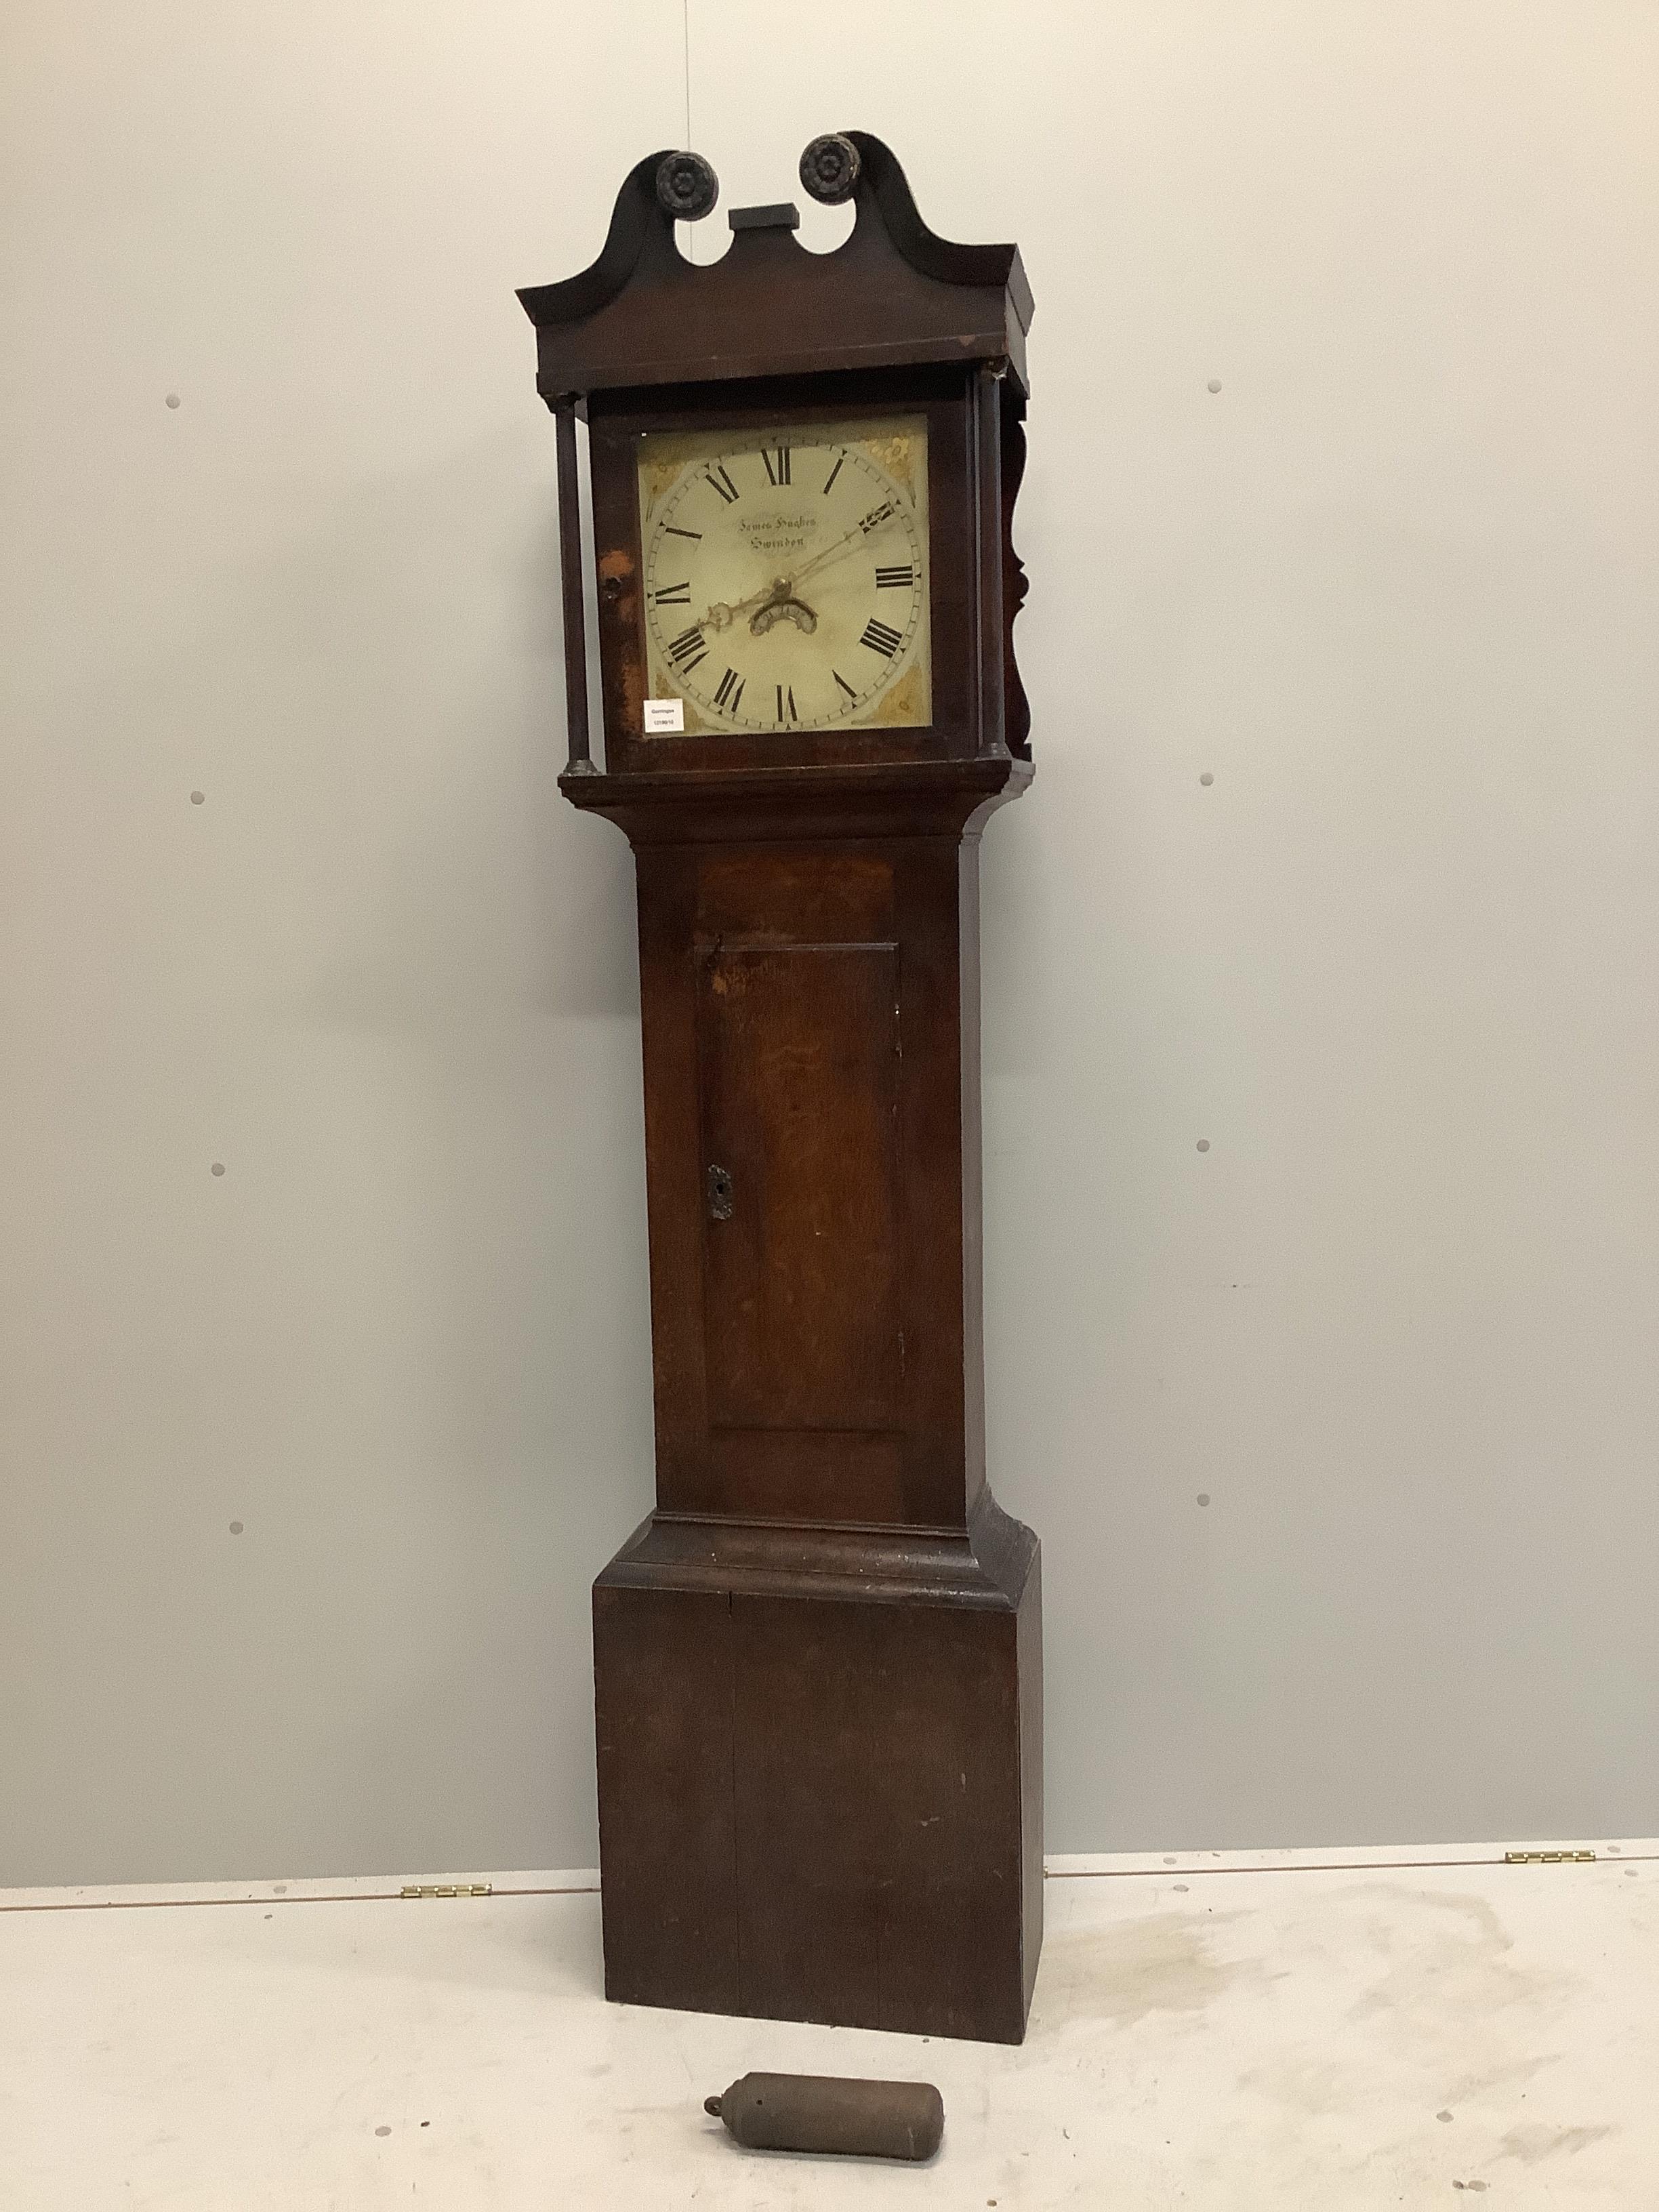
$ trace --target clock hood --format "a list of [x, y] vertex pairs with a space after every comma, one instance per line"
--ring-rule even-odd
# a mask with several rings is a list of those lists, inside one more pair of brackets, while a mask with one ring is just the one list
[[941, 362], [1000, 364], [1025, 390], [1025, 338], [1034, 305], [1017, 246], [958, 244], [939, 236], [922, 220], [898, 161], [880, 139], [854, 131], [828, 143], [852, 149], [832, 198], [853, 199], [856, 216], [851, 235], [831, 253], [809, 252], [793, 236], [799, 216], [792, 204], [732, 210], [732, 246], [720, 261], [694, 264], [678, 251], [675, 219], [708, 210], [717, 187], [706, 162], [669, 149], [646, 156], [623, 179], [601, 254], [577, 276], [518, 293], [538, 334], [538, 387], [550, 404], [601, 390]]

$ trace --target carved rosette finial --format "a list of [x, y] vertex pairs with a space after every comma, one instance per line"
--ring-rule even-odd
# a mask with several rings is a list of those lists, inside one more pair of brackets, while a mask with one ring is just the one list
[[704, 218], [714, 209], [719, 195], [718, 178], [710, 163], [695, 152], [681, 151], [666, 155], [658, 167], [655, 182], [657, 200], [663, 210], [673, 220], [694, 222]]
[[799, 174], [804, 188], [813, 199], [830, 205], [842, 204], [853, 196], [859, 177], [861, 160], [856, 147], [846, 135], [832, 133], [817, 137], [805, 147], [799, 162]]

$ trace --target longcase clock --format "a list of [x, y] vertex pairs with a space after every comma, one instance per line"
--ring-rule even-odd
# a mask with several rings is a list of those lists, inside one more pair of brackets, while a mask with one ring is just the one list
[[[577, 276], [520, 295], [538, 332], [538, 387], [556, 416], [571, 802], [620, 826], [636, 855], [656, 1446], [656, 1508], [597, 1579], [593, 1617], [605, 1990], [620, 2001], [1008, 2041], [1023, 2037], [1042, 1934], [1041, 1626], [1037, 1541], [995, 1504], [986, 1480], [981, 1346], [977, 851], [984, 821], [1030, 781], [1028, 719], [1009, 635], [1024, 583], [1009, 530], [1022, 460], [1030, 292], [1015, 248], [951, 244], [923, 224], [896, 160], [878, 139], [854, 131], [813, 141], [800, 165], [810, 193], [856, 204], [853, 231], [835, 252], [803, 251], [793, 204], [734, 210], [726, 256], [694, 266], [673, 228], [714, 207], [714, 173], [694, 154], [653, 154], [627, 176], [599, 258]], [[604, 766], [590, 758], [578, 419], [586, 420]]]

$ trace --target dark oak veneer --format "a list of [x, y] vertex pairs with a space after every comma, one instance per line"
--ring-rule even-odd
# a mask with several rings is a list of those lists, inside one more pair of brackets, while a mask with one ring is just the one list
[[[1031, 302], [1014, 248], [954, 246], [922, 225], [896, 162], [878, 140], [848, 133], [860, 158], [854, 231], [836, 254], [805, 254], [776, 210], [750, 211], [724, 260], [693, 269], [655, 197], [656, 155], [626, 179], [601, 258], [578, 277], [520, 295], [538, 328], [541, 388], [558, 418], [572, 747], [565, 796], [623, 829], [637, 860], [658, 1505], [594, 1585], [594, 1646], [606, 1990], [621, 2000], [1012, 2041], [1023, 2035], [1042, 1932], [1040, 1572], [1036, 1538], [998, 1508], [986, 1483], [981, 1315], [977, 853], [984, 821], [1030, 781], [1026, 710], [1009, 635], [1025, 581], [1012, 548], [1011, 511], [1024, 459], [1024, 342]], [[646, 738], [635, 447], [642, 430], [862, 417], [891, 407], [928, 418], [933, 723], [925, 728]], [[574, 419], [588, 421], [605, 769], [587, 758]]]

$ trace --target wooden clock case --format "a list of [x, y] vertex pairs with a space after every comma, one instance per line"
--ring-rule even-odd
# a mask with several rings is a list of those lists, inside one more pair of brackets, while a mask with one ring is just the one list
[[[1024, 585], [1009, 527], [1023, 459], [1024, 340], [1032, 307], [1015, 248], [953, 246], [926, 229], [890, 150], [849, 132], [855, 228], [833, 254], [800, 249], [792, 207], [734, 211], [730, 252], [696, 267], [677, 248], [665, 176], [683, 156], [651, 155], [624, 182], [600, 259], [575, 278], [520, 295], [538, 331], [540, 389], [557, 418], [571, 757], [561, 789], [623, 829], [636, 854], [656, 1437], [657, 1508], [597, 1579], [593, 1605], [605, 1991], [615, 2000], [1006, 2041], [1022, 2039], [1042, 1936], [1041, 1621], [1037, 1541], [997, 1505], [986, 1482], [981, 1312], [977, 850], [984, 820], [1030, 779], [1026, 713], [1009, 635]], [[927, 416], [934, 720], [927, 728], [647, 738], [635, 452], [642, 431], [866, 417], [891, 410]], [[606, 764], [589, 761], [576, 416], [587, 426]]]

